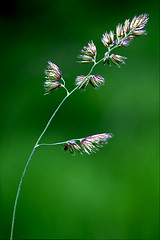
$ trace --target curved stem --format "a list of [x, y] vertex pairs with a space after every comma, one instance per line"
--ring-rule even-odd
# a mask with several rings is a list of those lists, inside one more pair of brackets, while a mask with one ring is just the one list
[[44, 134], [49, 126], [52, 120], [62, 105], [65, 101], [78, 87], [74, 88], [70, 93], [68, 91], [67, 95], [66, 95], [58, 106], [57, 108], [52, 115], [43, 131], [37, 141], [35, 145], [36, 148], [38, 144]]
[[37, 141], [26, 164], [21, 178], [19, 184], [17, 192], [15, 201], [14, 206], [13, 214], [12, 219], [12, 224], [11, 229], [10, 240], [14, 239], [13, 238], [13, 233], [15, 218], [16, 209], [19, 196], [21, 188], [22, 183], [28, 167], [34, 153], [36, 149], [39, 145], [38, 144], [49, 126], [52, 120], [64, 102], [78, 87], [74, 88], [70, 93], [68, 92], [67, 94], [58, 106], [52, 115], [43, 131]]
[[15, 216], [17, 204], [19, 196], [19, 195], [21, 188], [21, 187], [23, 180], [24, 177], [29, 164], [34, 153], [36, 149], [35, 147], [34, 147], [29, 158], [25, 167], [20, 181], [19, 184], [16, 196], [14, 207], [12, 221], [11, 231], [10, 240], [12, 240], [13, 236], [13, 232], [14, 226]]
[[65, 86], [66, 85], [61, 85], [66, 91], [67, 95], [69, 95], [69, 91], [68, 90]]
[[[45, 133], [54, 117], [62, 105], [65, 101], [73, 92], [79, 88], [79, 85], [78, 85], [70, 92], [65, 88], [67, 94], [60, 103], [56, 109], [53, 113], [46, 125], [43, 131], [36, 142], [36, 143], [32, 151], [26, 164], [22, 175], [20, 180], [18, 188], [14, 205], [14, 207], [12, 219], [11, 232], [10, 236], [10, 240], [14, 239], [13, 238], [13, 234], [15, 218], [16, 211], [17, 205], [18, 200], [21, 188], [22, 183], [28, 167], [34, 153], [37, 147], [41, 146], [46, 144], [39, 144], [39, 143], [41, 139]], [[87, 75], [86, 78], [92, 72], [94, 67], [104, 59], [103, 57], [102, 59], [97, 62], [97, 64], [95, 61], [91, 69]], [[54, 145], [63, 144], [61, 143], [54, 143], [56, 144], [51, 144]], [[65, 86], [65, 85], [63, 86], [64, 88]]]

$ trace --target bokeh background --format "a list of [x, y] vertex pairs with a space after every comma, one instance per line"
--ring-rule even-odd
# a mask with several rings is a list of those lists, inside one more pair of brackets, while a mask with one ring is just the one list
[[105, 132], [112, 132], [114, 136], [105, 147], [95, 154], [73, 156], [61, 150], [61, 146], [39, 148], [33, 157], [24, 181], [17, 208], [14, 235], [15, 239], [158, 239], [158, 114], [159, 36], [159, 8], [157, 0], [149, 1], [132, 1], [72, 0], [67, 1], [59, 0], [34, 0], [22, 1], [18, 0], [10, 2], [6, 1], [1, 9], [0, 23], [1, 33], [0, 43], [1, 49], [1, 81], [0, 154], [0, 239], [9, 239], [13, 207], [18, 184], [25, 165], [32, 148], [54, 110], [65, 95], [65, 91], [62, 89], [45, 97], [43, 88], [44, 72], [49, 59], [58, 65], [63, 73], [68, 89], [73, 89], [76, 76], [88, 73], [91, 66], [76, 63], [80, 50], [92, 39], [97, 46], [99, 59], [104, 55], [105, 49], [100, 40], [105, 31], [114, 30], [117, 24], [142, 13], [150, 14], [150, 20], [146, 27], [148, 35], [137, 38], [127, 47], [119, 49], [114, 53], [129, 57], [121, 68], [98, 65], [93, 73], [102, 75], [106, 81], [104, 86], [97, 90], [89, 87], [85, 91], [76, 91], [65, 103], [51, 124], [42, 141], [50, 143]]

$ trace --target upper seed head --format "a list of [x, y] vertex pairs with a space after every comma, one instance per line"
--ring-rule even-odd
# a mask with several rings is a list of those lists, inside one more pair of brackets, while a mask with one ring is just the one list
[[[145, 30], [142, 30], [145, 26], [147, 23], [149, 18], [147, 14], [142, 14], [137, 17], [135, 16], [131, 21], [128, 19], [125, 20], [124, 25], [123, 27], [122, 24], [118, 24], [118, 25], [116, 28], [116, 34], [117, 40], [114, 41], [114, 34], [111, 30], [109, 34], [107, 32], [103, 34], [102, 43], [108, 48], [114, 45], [115, 44], [119, 47], [124, 46], [128, 46], [133, 38], [137, 37], [135, 36], [145, 35], [147, 34]], [[104, 64], [107, 62], [109, 65], [109, 60], [107, 56], [105, 59], [104, 57]]]
[[135, 16], [132, 20], [130, 26], [130, 30], [133, 34], [134, 35], [138, 36], [143, 35], [147, 34], [146, 33], [146, 31], [144, 30], [141, 31], [142, 27], [143, 29], [147, 23], [149, 18], [147, 14], [142, 14], [137, 17]]

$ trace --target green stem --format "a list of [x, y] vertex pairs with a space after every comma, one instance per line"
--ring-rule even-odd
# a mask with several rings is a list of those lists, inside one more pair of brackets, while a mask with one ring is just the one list
[[14, 239], [13, 238], [13, 233], [15, 218], [16, 211], [17, 205], [18, 200], [21, 188], [22, 183], [28, 167], [34, 153], [36, 149], [39, 145], [38, 145], [42, 137], [46, 131], [50, 124], [52, 120], [62, 105], [65, 101], [78, 87], [78, 86], [74, 88], [70, 93], [68, 91], [67, 94], [58, 106], [57, 108], [52, 115], [43, 131], [37, 141], [26, 164], [21, 178], [19, 184], [17, 192], [15, 201], [14, 206], [13, 214], [12, 219], [12, 224], [11, 229], [10, 240]]
[[[79, 88], [79, 85], [77, 86], [70, 92], [65, 88], [65, 83], [63, 87], [64, 87], [67, 93], [67, 94], [60, 103], [50, 118], [45, 127], [43, 131], [39, 137], [32, 151], [26, 164], [22, 175], [20, 180], [18, 188], [14, 205], [14, 207], [12, 219], [11, 232], [10, 236], [10, 240], [14, 239], [13, 238], [13, 234], [15, 218], [16, 211], [17, 205], [18, 200], [21, 188], [22, 183], [28, 167], [34, 153], [37, 147], [41, 146], [46, 144], [39, 144], [40, 141], [43, 136], [48, 128], [51, 122], [62, 105], [65, 101], [73, 92]], [[87, 75], [86, 78], [90, 75], [94, 68], [97, 64], [104, 60], [104, 58], [103, 58], [96, 63], [95, 61], [91, 69]], [[54, 145], [63, 144], [63, 142], [59, 143], [51, 144]]]
[[68, 142], [73, 141], [80, 141], [84, 138], [79, 138], [75, 139], [71, 139], [66, 141], [56, 143], [52, 143], [48, 144], [46, 143], [38, 144], [37, 147], [42, 146], [49, 146], [62, 145]]
[[13, 213], [12, 222], [11, 231], [10, 240], [12, 240], [13, 236], [13, 232], [15, 219], [16, 208], [19, 196], [19, 195], [21, 188], [21, 187], [23, 180], [24, 177], [29, 164], [34, 153], [36, 149], [35, 147], [34, 147], [28, 160], [23, 172], [21, 179], [19, 183], [18, 189], [15, 201]]

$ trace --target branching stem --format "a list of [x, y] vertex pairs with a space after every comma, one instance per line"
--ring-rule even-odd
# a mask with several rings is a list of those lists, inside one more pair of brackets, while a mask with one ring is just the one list
[[[15, 218], [16, 211], [17, 205], [18, 200], [22, 184], [25, 174], [30, 162], [37, 147], [47, 145], [56, 145], [65, 143], [66, 142], [62, 142], [50, 144], [39, 144], [39, 143], [49, 126], [51, 122], [62, 105], [69, 96], [79, 88], [80, 88], [81, 85], [83, 85], [83, 82], [79, 85], [74, 88], [71, 92], [68, 92], [67, 88], [65, 87], [65, 83], [64, 79], [62, 79], [64, 84], [63, 86], [65, 89], [67, 93], [67, 94], [60, 103], [56, 109], [53, 113], [46, 125], [43, 131], [36, 142], [35, 146], [34, 146], [32, 151], [26, 164], [22, 175], [20, 180], [18, 188], [14, 205], [14, 207], [12, 219], [11, 232], [10, 236], [10, 240], [14, 239], [13, 238], [13, 234]], [[91, 74], [95, 66], [104, 60], [105, 60], [106, 57], [101, 58], [98, 62], [94, 62], [92, 67], [91, 68], [89, 72], [86, 76], [84, 80]], [[108, 51], [110, 52], [117, 46], [115, 46]]]

